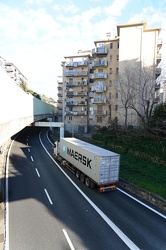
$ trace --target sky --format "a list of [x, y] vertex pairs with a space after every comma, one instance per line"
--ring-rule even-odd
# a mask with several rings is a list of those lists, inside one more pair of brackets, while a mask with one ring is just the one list
[[28, 80], [28, 88], [38, 93], [57, 100], [57, 81], [60, 80], [59, 76], [62, 76], [62, 69], [61, 62], [65, 60], [64, 57], [67, 56], [76, 55], [78, 50], [91, 50], [95, 47], [93, 41], [106, 39], [106, 33], [111, 32], [112, 35], [116, 35], [117, 25], [127, 23], [147, 21], [147, 28], [156, 27], [161, 27], [162, 29], [160, 36], [166, 42], [166, 0], [73, 0], [0, 0], [0, 54], [6, 61], [14, 63], [15, 65]]

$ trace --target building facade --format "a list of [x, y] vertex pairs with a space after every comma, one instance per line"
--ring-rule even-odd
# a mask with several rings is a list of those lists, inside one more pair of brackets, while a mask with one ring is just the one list
[[4, 67], [4, 69], [11, 78], [16, 84], [20, 86], [20, 83], [25, 82], [23, 83], [27, 83], [28, 80], [27, 79], [21, 72], [13, 63], [9, 62], [7, 62], [4, 58], [0, 57], [0, 64], [3, 69]]
[[[74, 133], [88, 133], [95, 125], [102, 126], [108, 126], [112, 124], [119, 124], [123, 126], [126, 121], [126, 110], [123, 101], [125, 95], [130, 90], [129, 85], [133, 85], [130, 91], [130, 99], [134, 88], [133, 82], [137, 83], [137, 92], [142, 88], [142, 69], [144, 68], [148, 69], [149, 79], [155, 90], [156, 79], [160, 73], [160, 68], [156, 69], [160, 62], [161, 58], [160, 53], [161, 43], [158, 42], [158, 37], [160, 32], [160, 28], [146, 29], [146, 23], [135, 23], [133, 24], [117, 25], [117, 37], [107, 37], [107, 39], [94, 42], [94, 47], [91, 51], [81, 52], [74, 56], [64, 56], [65, 60], [62, 64], [63, 71], [62, 75], [62, 79], [58, 84], [58, 112], [63, 115], [58, 117], [65, 123], [65, 130]], [[136, 113], [128, 108], [127, 126], [140, 126], [141, 121]], [[141, 108], [142, 106], [139, 100], [140, 96], [134, 97], [137, 102], [138, 110], [142, 112]], [[131, 84], [127, 83], [127, 78], [130, 74]], [[146, 87], [146, 99], [148, 96], [149, 87]], [[124, 68], [128, 68], [124, 77]], [[120, 84], [127, 87], [121, 89]]]

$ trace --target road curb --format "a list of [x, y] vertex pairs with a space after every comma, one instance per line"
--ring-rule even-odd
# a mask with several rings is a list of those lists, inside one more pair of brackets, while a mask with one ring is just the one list
[[130, 183], [125, 180], [121, 178], [118, 184], [119, 186], [124, 188], [132, 193], [136, 195], [144, 200], [148, 201], [148, 202], [162, 210], [166, 212], [166, 200], [158, 195], [154, 193], [148, 191], [141, 188], [139, 188], [135, 185], [131, 183]]

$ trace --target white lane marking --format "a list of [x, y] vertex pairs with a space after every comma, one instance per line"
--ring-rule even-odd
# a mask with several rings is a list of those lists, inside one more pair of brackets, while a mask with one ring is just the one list
[[30, 156], [32, 161], [33, 163], [34, 161], [34, 160], [32, 156]]
[[74, 246], [73, 245], [65, 229], [62, 229], [63, 232], [69, 245], [71, 250], [75, 250]]
[[46, 135], [48, 140], [52, 146], [55, 146], [49, 138], [48, 135], [48, 131], [50, 130], [48, 130]]
[[35, 168], [36, 172], [38, 176], [39, 178], [40, 176], [40, 175], [37, 168]]
[[[160, 216], [165, 219], [166, 219], [166, 216], [154, 209], [144, 203], [130, 195], [124, 191], [119, 188], [116, 189], [118, 190], [126, 195], [132, 199], [139, 203], [147, 208]], [[48, 130], [47, 132], [47, 138], [52, 145], [54, 146], [54, 145], [50, 140], [48, 136]]]
[[53, 204], [53, 203], [46, 189], [44, 189], [44, 190], [49, 201], [52, 206]]
[[131, 250], [139, 250], [139, 248], [123, 233], [108, 217], [92, 202], [83, 192], [72, 180], [63, 170], [59, 165], [53, 158], [49, 153], [42, 142], [40, 136], [41, 132], [40, 131], [39, 138], [40, 142], [44, 149], [53, 161], [58, 167], [62, 172], [75, 187], [80, 193], [89, 203], [103, 219], [112, 229]]
[[14, 143], [14, 140], [13, 140], [10, 145], [7, 156], [6, 165], [6, 185], [5, 189], [6, 189], [5, 210], [5, 236], [4, 245], [4, 249], [7, 250], [9, 249], [9, 157], [13, 143]]
[[126, 192], [122, 190], [119, 188], [116, 189], [129, 197], [142, 205], [152, 211], [165, 219], [166, 219], [166, 216], [157, 211], [144, 203], [132, 196]]
[[28, 148], [29, 153], [30, 152], [30, 148]]

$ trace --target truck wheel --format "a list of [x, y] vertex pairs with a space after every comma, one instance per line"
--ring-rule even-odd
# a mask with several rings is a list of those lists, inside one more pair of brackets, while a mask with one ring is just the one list
[[80, 175], [80, 179], [83, 184], [85, 180], [85, 176], [82, 172]]
[[90, 188], [93, 189], [94, 189], [96, 185], [95, 184], [93, 181], [90, 181]]
[[85, 185], [89, 188], [91, 184], [91, 181], [87, 176], [85, 180]]
[[78, 170], [76, 170], [76, 174], [75, 174], [78, 180], [79, 178], [80, 180], [80, 171]]

